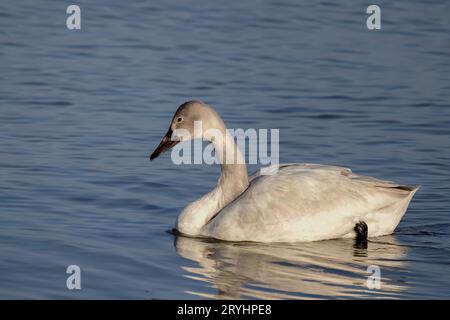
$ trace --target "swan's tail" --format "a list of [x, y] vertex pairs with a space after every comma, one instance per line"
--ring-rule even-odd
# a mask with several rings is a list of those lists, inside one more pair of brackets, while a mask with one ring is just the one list
[[415, 186], [399, 185], [389, 187], [383, 186], [387, 191], [395, 193], [399, 199], [392, 204], [369, 214], [368, 218], [365, 222], [369, 225], [369, 237], [379, 236], [392, 234], [406, 212], [411, 201], [414, 195], [421, 186]]

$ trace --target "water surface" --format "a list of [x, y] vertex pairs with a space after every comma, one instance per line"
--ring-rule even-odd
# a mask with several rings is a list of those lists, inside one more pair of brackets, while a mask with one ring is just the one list
[[[450, 298], [450, 196], [450, 4], [446, 1], [378, 2], [382, 9], [382, 31], [368, 31], [365, 25], [367, 2], [248, 1], [244, 2], [186, 1], [77, 1], [82, 11], [82, 30], [70, 31], [65, 28], [66, 4], [47, 1], [1, 2], [0, 13], [0, 298], [164, 299], [171, 298]], [[217, 242], [177, 237], [168, 233], [182, 207], [207, 192], [218, 181], [218, 166], [175, 166], [166, 155], [149, 164], [148, 156], [167, 129], [173, 112], [179, 104], [194, 97], [214, 105], [230, 128], [280, 128], [280, 157], [282, 162], [307, 162], [348, 166], [358, 173], [422, 186], [394, 235], [370, 240], [367, 249], [355, 248], [349, 239], [300, 244], [258, 244]], [[67, 265], [77, 264], [82, 269], [82, 290], [66, 290]], [[369, 290], [366, 285], [368, 265], [381, 267], [381, 290]]]

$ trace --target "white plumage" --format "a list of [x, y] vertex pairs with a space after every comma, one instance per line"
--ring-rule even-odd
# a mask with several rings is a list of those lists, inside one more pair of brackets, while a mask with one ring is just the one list
[[347, 168], [312, 164], [282, 164], [277, 173], [270, 175], [257, 175], [250, 183], [249, 187], [237, 198], [225, 207], [199, 231], [201, 235], [224, 240], [237, 241], [278, 242], [307, 241], [353, 237], [355, 224], [363, 220], [369, 227], [369, 237], [391, 234], [404, 214], [417, 188], [401, 186], [395, 183], [357, 175]]
[[[229, 134], [223, 121], [213, 108], [199, 101], [190, 101], [180, 106], [173, 117], [170, 129], [150, 158], [152, 159], [175, 144], [171, 133], [180, 128], [192, 131], [194, 121], [202, 121], [204, 130], [215, 129], [223, 133], [225, 138], [219, 144], [216, 139], [211, 140], [222, 163], [222, 172], [217, 186], [209, 193], [186, 207], [178, 217], [176, 227], [179, 232], [190, 236], [207, 237], [230, 241], [285, 242], [300, 242], [355, 237], [354, 225], [364, 221], [368, 226], [368, 237], [391, 234], [399, 223], [418, 187], [405, 186], [355, 174], [348, 168], [313, 164], [286, 164], [271, 168], [275, 173], [268, 175], [255, 174], [249, 180], [245, 164], [240, 164], [243, 158], [233, 139]], [[226, 154], [232, 152], [238, 156], [236, 164], [225, 164]]]

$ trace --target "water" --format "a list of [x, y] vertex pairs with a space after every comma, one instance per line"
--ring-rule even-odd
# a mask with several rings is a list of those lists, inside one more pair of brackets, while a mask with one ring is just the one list
[[[82, 11], [82, 31], [70, 31], [65, 28], [66, 3], [29, 1], [0, 3], [0, 298], [134, 298], [138, 299], [205, 298], [450, 298], [450, 211], [450, 14], [448, 1], [378, 1], [382, 9], [382, 31], [368, 31], [365, 25], [367, 1], [355, 1], [338, 4], [329, 2], [269, 1], [226, 2], [206, 1], [77, 1]], [[220, 171], [216, 166], [175, 166], [167, 154], [150, 164], [147, 157], [166, 131], [173, 112], [182, 101], [199, 98], [215, 106], [230, 128], [280, 128], [280, 161], [345, 165], [362, 174], [422, 186], [394, 235], [372, 239], [365, 250], [354, 248], [350, 239], [301, 244], [239, 244], [180, 238], [168, 233], [181, 209], [213, 187]], [[75, 263], [82, 269], [82, 290], [66, 289], [66, 267]], [[381, 267], [381, 290], [369, 290], [366, 286], [368, 265]]]

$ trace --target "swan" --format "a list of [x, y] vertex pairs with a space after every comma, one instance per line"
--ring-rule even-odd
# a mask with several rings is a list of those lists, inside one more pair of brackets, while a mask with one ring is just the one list
[[[176, 231], [183, 235], [194, 237], [204, 237], [227, 241], [280, 242], [304, 242], [353, 237], [364, 241], [366, 238], [392, 234], [400, 221], [419, 186], [408, 186], [356, 174], [348, 168], [328, 165], [301, 163], [281, 164], [277, 166], [272, 174], [261, 174], [261, 170], [249, 178], [244, 158], [222, 119], [212, 107], [200, 101], [189, 101], [182, 104], [176, 111], [167, 132], [158, 146], [150, 156], [151, 161], [181, 141], [192, 139], [204, 139], [212, 144], [221, 163], [221, 174], [217, 184], [209, 193], [185, 207], [176, 220]], [[204, 134], [209, 128], [222, 135], [221, 140], [214, 136]], [[201, 121], [203, 128], [201, 132], [194, 130], [195, 121]], [[234, 161], [228, 161], [227, 154], [234, 154]]]

